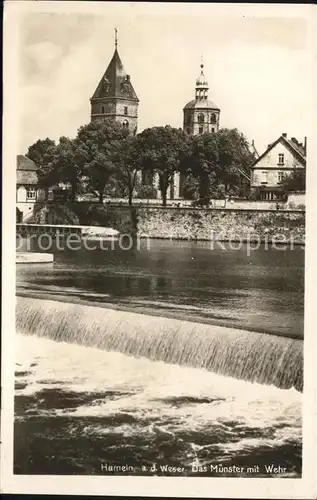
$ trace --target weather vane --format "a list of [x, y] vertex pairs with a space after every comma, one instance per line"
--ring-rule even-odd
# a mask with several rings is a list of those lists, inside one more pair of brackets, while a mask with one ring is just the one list
[[118, 41], [117, 34], [117, 29], [115, 26], [115, 48], [117, 48]]

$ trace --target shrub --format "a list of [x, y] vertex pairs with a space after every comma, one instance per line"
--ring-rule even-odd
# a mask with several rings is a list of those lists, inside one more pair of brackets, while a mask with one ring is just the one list
[[142, 187], [141, 185], [137, 191], [136, 196], [136, 197], [142, 199], [156, 199], [157, 197], [157, 190], [153, 186], [147, 185], [142, 185]]

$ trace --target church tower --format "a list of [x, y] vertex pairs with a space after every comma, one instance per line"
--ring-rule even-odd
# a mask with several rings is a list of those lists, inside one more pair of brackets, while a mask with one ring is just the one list
[[188, 134], [193, 135], [204, 133], [213, 133], [219, 130], [220, 109], [212, 101], [208, 100], [208, 94], [209, 86], [204, 74], [204, 65], [202, 61], [200, 66], [201, 70], [200, 74], [196, 81], [195, 95], [195, 99], [186, 104], [183, 110], [183, 128]]
[[91, 120], [102, 119], [110, 119], [115, 121], [121, 123], [123, 127], [128, 128], [132, 134], [136, 134], [137, 128], [137, 117], [139, 100], [135, 92], [131, 82], [130, 75], [126, 73], [120, 58], [117, 47], [118, 43], [117, 38], [117, 29], [115, 29], [115, 51], [106, 71], [103, 76], [90, 100], [91, 104]]

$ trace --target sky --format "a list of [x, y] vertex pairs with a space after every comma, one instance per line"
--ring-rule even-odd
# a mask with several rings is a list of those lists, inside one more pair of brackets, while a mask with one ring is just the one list
[[259, 153], [284, 132], [301, 140], [308, 134], [311, 99], [311, 66], [312, 54], [309, 41], [307, 6], [272, 5], [265, 9], [245, 6], [236, 7], [229, 12], [227, 5], [213, 4], [156, 4], [110, 3], [96, 4], [92, 2], [87, 10], [87, 2], [74, 2], [65, 9], [52, 2], [45, 2], [44, 12], [25, 12], [19, 16], [17, 53], [17, 85], [19, 118], [18, 153], [25, 154], [29, 145], [41, 138], [49, 137], [55, 140], [64, 135], [74, 137], [79, 127], [90, 120], [90, 99], [113, 54], [114, 48], [114, 26], [118, 28], [118, 48], [120, 56], [140, 100], [138, 132], [148, 127], [168, 124], [175, 127], [182, 127], [183, 106], [194, 97], [195, 81], [200, 71], [201, 55], [205, 66], [204, 71], [209, 83], [209, 98], [221, 109], [220, 126], [228, 128], [236, 127], [245, 134], [249, 141], [254, 140]]

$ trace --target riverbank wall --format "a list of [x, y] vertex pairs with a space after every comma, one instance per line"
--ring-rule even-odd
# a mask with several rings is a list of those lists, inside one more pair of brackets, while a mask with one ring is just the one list
[[[247, 241], [251, 238], [262, 241], [272, 241], [291, 242], [302, 244], [305, 240], [305, 210], [263, 210], [223, 208], [211, 208], [207, 209], [186, 207], [138, 206], [93, 204], [84, 202], [74, 202], [61, 206], [52, 204], [46, 208], [51, 223], [61, 223], [111, 227], [117, 230], [122, 234], [130, 234], [134, 236], [153, 238], [168, 239], [214, 241]], [[60, 217], [62, 213], [67, 213], [67, 221]], [[59, 215], [59, 219], [54, 218], [54, 213]], [[70, 214], [74, 215], [73, 222]]]
[[301, 212], [255, 211], [227, 210], [201, 210], [197, 209], [181, 210], [166, 210], [140, 209], [138, 213], [138, 234], [154, 238], [190, 239], [223, 241], [234, 240], [247, 240], [253, 237], [263, 240], [281, 240], [286, 241], [293, 240], [299, 243], [305, 241], [305, 214]]
[[281, 211], [273, 210], [269, 211], [249, 210], [211, 209], [142, 207], [137, 207], [130, 209], [121, 207], [116, 209], [112, 208], [108, 210], [108, 223], [120, 231], [133, 233], [140, 237], [163, 239], [198, 240], [207, 241], [213, 240], [218, 241], [247, 241], [254, 238], [261, 241], [276, 241], [287, 242], [291, 241], [296, 244], [301, 244], [305, 242], [305, 211]]

